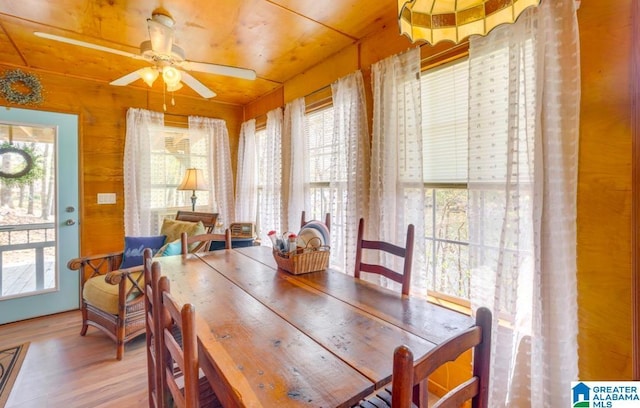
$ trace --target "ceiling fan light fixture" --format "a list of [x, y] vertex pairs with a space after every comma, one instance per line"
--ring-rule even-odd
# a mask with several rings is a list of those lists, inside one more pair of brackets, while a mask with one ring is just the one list
[[178, 82], [180, 83], [174, 84], [176, 85], [171, 85], [167, 84], [167, 91], [170, 92], [174, 92], [179, 90], [183, 87], [182, 83]]
[[[40, 32], [34, 32], [36, 36], [72, 45], [109, 53], [130, 58], [149, 62], [153, 66], [145, 68], [137, 69], [109, 82], [112, 86], [126, 86], [141, 79], [151, 88], [162, 71], [163, 77], [163, 96], [166, 90], [173, 93], [184, 85], [193, 90], [202, 97], [206, 99], [215, 97], [216, 93], [190, 74], [190, 71], [200, 72], [252, 80], [256, 80], [256, 73], [252, 70], [224, 65], [190, 61], [185, 59], [185, 53], [183, 49], [173, 43], [175, 22], [170, 13], [160, 6], [153, 11], [151, 19], [147, 19], [150, 40], [143, 41], [140, 45], [140, 53], [136, 54], [96, 44], [62, 36]], [[493, 1], [508, 1], [506, 0], [489, 0]]]
[[153, 67], [145, 67], [147, 68], [139, 69], [138, 73], [145, 83], [151, 88], [153, 84], [159, 75], [159, 74], [158, 70]]
[[175, 68], [171, 66], [163, 67], [163, 79], [167, 86], [175, 87], [180, 83], [181, 79], [181, 75], [180, 71]]

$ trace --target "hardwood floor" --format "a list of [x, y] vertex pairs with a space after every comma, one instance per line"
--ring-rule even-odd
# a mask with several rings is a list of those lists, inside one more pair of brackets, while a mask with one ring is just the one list
[[145, 338], [141, 336], [126, 345], [123, 361], [116, 360], [115, 343], [99, 330], [91, 327], [85, 337], [80, 336], [81, 320], [80, 311], [72, 311], [54, 315], [0, 326], [0, 348], [27, 341], [31, 342], [28, 352], [5, 408], [52, 407], [50, 408], [141, 407], [148, 407]]

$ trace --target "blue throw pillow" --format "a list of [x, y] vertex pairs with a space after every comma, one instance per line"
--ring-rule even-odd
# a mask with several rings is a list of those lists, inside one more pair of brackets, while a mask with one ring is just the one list
[[182, 254], [182, 247], [181, 240], [176, 240], [166, 245], [163, 252], [162, 252], [161, 256], [167, 256], [178, 255]]
[[140, 237], [125, 237], [125, 247], [123, 255], [123, 259], [120, 268], [128, 268], [141, 265], [143, 264], [143, 252], [145, 248], [151, 248], [153, 255], [164, 245], [165, 237], [163, 234], [158, 236]]

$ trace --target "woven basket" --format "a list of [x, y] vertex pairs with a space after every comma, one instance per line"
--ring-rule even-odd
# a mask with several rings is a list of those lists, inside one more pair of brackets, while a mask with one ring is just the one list
[[294, 254], [282, 253], [276, 250], [273, 251], [274, 258], [279, 268], [295, 275], [317, 271], [325, 270], [328, 266], [330, 253], [329, 247], [321, 247], [316, 250], [298, 250], [298, 253]]

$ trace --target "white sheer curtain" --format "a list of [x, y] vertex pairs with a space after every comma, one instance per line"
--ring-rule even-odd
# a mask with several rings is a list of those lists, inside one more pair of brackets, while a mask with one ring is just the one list
[[338, 80], [331, 85], [333, 102], [334, 122], [332, 161], [330, 180], [331, 199], [330, 203], [331, 223], [331, 264], [352, 275], [354, 268], [358, 221], [361, 217], [367, 217], [369, 191], [370, 153], [369, 135], [363, 77], [360, 71], [356, 72]]
[[151, 231], [151, 211], [150, 207], [151, 197], [151, 153], [152, 139], [162, 134], [164, 125], [164, 117], [162, 113], [139, 109], [131, 108], [127, 110], [126, 125], [126, 132], [123, 167], [124, 173], [124, 210], [125, 236], [148, 236], [157, 234], [157, 231]]
[[[370, 206], [368, 219], [365, 219], [365, 238], [378, 239], [404, 245], [408, 224], [414, 224], [416, 230], [411, 284], [412, 290], [422, 293], [426, 293], [426, 277], [424, 227], [425, 223], [421, 121], [420, 48], [414, 48], [400, 55], [393, 56], [372, 65], [372, 76], [374, 103], [371, 160]], [[382, 283], [395, 288], [395, 283], [380, 277]], [[401, 265], [390, 264], [394, 269], [401, 270]], [[383, 262], [401, 262], [394, 258]]]
[[272, 229], [282, 234], [283, 207], [282, 204], [282, 146], [281, 142], [283, 121], [283, 115], [281, 107], [267, 113], [266, 135], [259, 140], [259, 177], [261, 189], [259, 203], [260, 223], [260, 236], [262, 245], [270, 246], [271, 242], [267, 234]]
[[218, 211], [218, 220], [222, 221], [223, 226], [226, 227], [235, 219], [234, 212], [234, 202], [233, 179], [230, 156], [229, 141], [228, 131], [224, 120], [203, 117], [189, 116], [188, 121], [190, 133], [204, 135], [210, 138], [210, 154], [213, 161], [208, 177], [210, 182], [210, 197], [212, 197], [210, 204], [212, 211]]
[[[500, 27], [485, 37], [470, 40], [469, 219], [472, 307], [487, 306], [493, 311], [494, 321], [489, 407], [553, 407], [570, 406], [570, 381], [577, 379], [576, 227], [576, 193], [578, 156], [580, 80], [578, 30], [574, 0], [559, 0], [554, 2], [543, 1], [540, 6], [524, 13], [515, 24]], [[498, 326], [498, 317], [504, 325]]]
[[242, 123], [239, 140], [236, 188], [235, 213], [235, 221], [246, 222], [256, 222], [257, 208], [258, 174], [255, 132], [256, 124], [255, 118]]
[[303, 96], [285, 104], [284, 119], [283, 146], [285, 146], [290, 146], [290, 153], [283, 148], [283, 156], [286, 155], [289, 160], [283, 163], [285, 170], [282, 176], [289, 180], [289, 187], [286, 199], [284, 200], [287, 204], [287, 217], [288, 223], [282, 227], [295, 233], [299, 230], [301, 213], [305, 208], [308, 212], [310, 208], [308, 183], [309, 177], [309, 166], [308, 145], [305, 130], [305, 101]]

